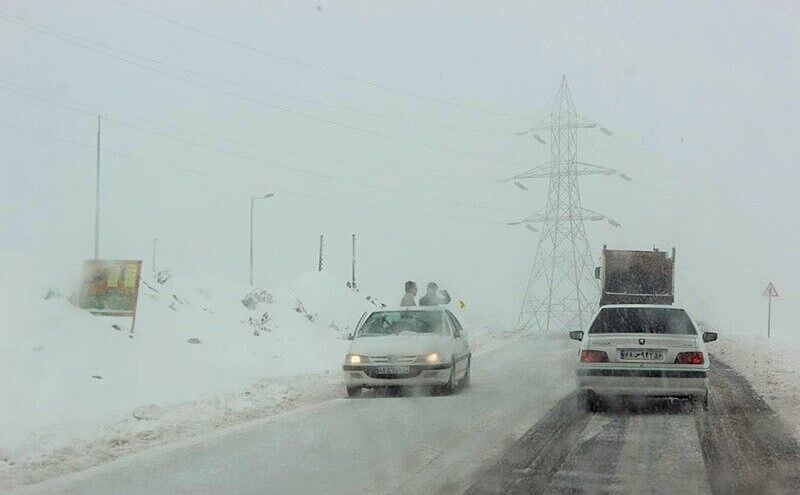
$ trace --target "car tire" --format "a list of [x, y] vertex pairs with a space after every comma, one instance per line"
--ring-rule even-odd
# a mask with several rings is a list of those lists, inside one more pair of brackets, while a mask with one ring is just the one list
[[709, 408], [709, 396], [707, 391], [706, 394], [701, 398], [694, 397], [692, 400], [692, 405], [695, 410], [701, 410], [707, 412]]
[[462, 379], [460, 385], [463, 388], [467, 388], [470, 386], [471, 380], [471, 355], [468, 359], [467, 365], [464, 377]]
[[447, 384], [441, 385], [438, 389], [440, 395], [450, 395], [454, 392], [456, 388], [455, 375], [455, 361], [451, 360], [450, 374]]
[[601, 409], [601, 405], [599, 400], [594, 394], [587, 392], [580, 392], [578, 395], [578, 406], [580, 410], [585, 411], [589, 413], [596, 413]]
[[353, 398], [360, 397], [362, 392], [362, 387], [346, 387], [348, 397]]

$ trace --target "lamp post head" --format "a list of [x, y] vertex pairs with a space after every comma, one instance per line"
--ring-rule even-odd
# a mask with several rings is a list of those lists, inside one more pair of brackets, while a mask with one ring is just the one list
[[260, 199], [266, 199], [275, 196], [275, 193], [268, 193], [262, 196], [251, 196], [251, 201], [254, 201]]

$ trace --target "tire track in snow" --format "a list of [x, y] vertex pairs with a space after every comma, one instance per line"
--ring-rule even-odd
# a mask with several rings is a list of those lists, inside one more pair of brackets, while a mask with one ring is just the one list
[[754, 494], [777, 495], [800, 493], [800, 446], [781, 419], [752, 388], [745, 378], [712, 356], [713, 370], [710, 376], [710, 409], [705, 412], [678, 401], [656, 401], [645, 406], [616, 407], [605, 413], [590, 415], [576, 407], [575, 393], [564, 399], [510, 448], [496, 465], [481, 474], [466, 493], [471, 495], [528, 493], [533, 494], [660, 494], [683, 493], [725, 495]]

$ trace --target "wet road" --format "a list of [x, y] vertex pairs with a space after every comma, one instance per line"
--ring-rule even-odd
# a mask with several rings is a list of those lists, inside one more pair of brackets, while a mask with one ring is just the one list
[[696, 410], [683, 401], [667, 401], [613, 408], [592, 415], [578, 408], [573, 392], [573, 347], [553, 339], [530, 339], [478, 356], [473, 360], [473, 386], [451, 397], [388, 397], [357, 399], [339, 399], [202, 438], [145, 452], [79, 473], [22, 489], [18, 493], [39, 494], [268, 494], [343, 493], [400, 494], [632, 494], [800, 494], [800, 448], [783, 423], [741, 376], [712, 357], [710, 410]]
[[574, 395], [563, 400], [544, 418], [515, 443], [498, 463], [481, 473], [467, 493], [471, 495], [502, 493], [507, 494], [525, 493], [554, 495], [573, 494], [800, 494], [800, 450], [796, 441], [782, 422], [742, 377], [723, 363], [712, 359], [710, 406], [708, 412], [693, 408], [683, 401], [661, 401], [644, 404], [615, 405], [600, 413], [591, 414], [578, 410]]
[[360, 399], [343, 398], [235, 428], [186, 443], [147, 451], [81, 472], [24, 489], [19, 493], [92, 495], [255, 494], [316, 494], [459, 493], [471, 485], [471, 476], [487, 462], [495, 460], [538, 419], [573, 388], [574, 345], [564, 338], [522, 338], [500, 349], [472, 357], [472, 386], [451, 396], [368, 397]]

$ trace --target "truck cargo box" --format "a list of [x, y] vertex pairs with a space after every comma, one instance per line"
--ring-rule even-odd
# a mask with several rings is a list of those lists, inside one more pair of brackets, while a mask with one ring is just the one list
[[666, 252], [655, 249], [648, 251], [622, 250], [611, 250], [604, 245], [601, 262], [601, 266], [596, 269], [596, 276], [601, 282], [601, 292], [600, 305], [617, 304], [674, 304], [674, 276], [675, 248], [672, 249], [672, 256], [668, 257]]

